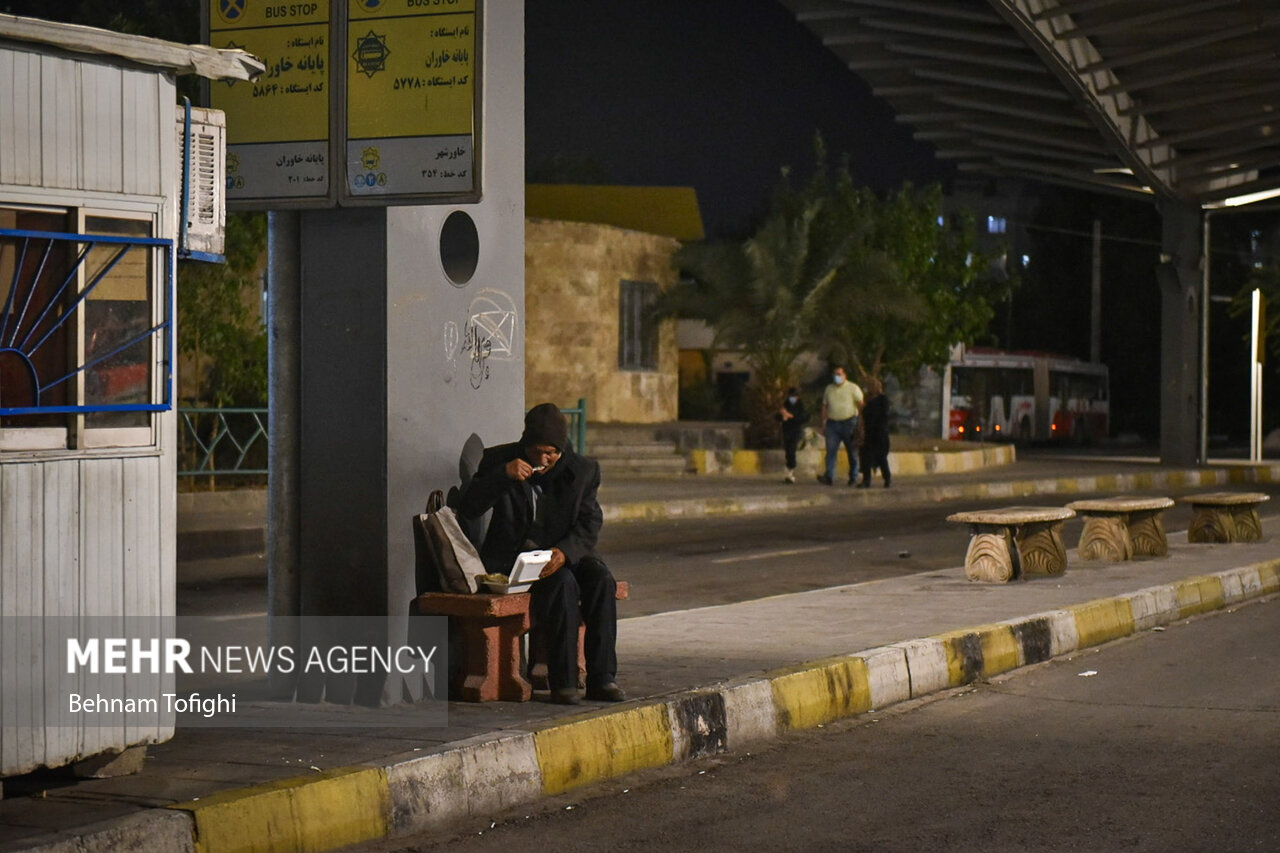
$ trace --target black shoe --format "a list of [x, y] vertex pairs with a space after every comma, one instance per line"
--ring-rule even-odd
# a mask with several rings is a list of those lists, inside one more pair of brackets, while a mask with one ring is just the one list
[[579, 705], [582, 701], [579, 691], [575, 688], [569, 688], [565, 689], [555, 689], [551, 691], [550, 701], [554, 704], [569, 705]]
[[829, 486], [833, 485], [832, 479], [824, 474], [820, 474], [822, 475], [817, 475], [817, 481], [822, 484]]
[[594, 687], [588, 687], [586, 693], [586, 698], [592, 701], [615, 702], [621, 702], [626, 700], [626, 695], [623, 689], [618, 686], [615, 682], [610, 682]]
[[869, 482], [864, 481], [857, 484], [856, 488], [869, 488], [870, 485]]

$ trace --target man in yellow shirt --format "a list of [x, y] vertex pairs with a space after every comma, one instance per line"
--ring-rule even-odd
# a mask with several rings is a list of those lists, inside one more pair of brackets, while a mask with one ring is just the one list
[[845, 368], [838, 365], [833, 368], [832, 382], [824, 390], [821, 415], [821, 428], [824, 434], [826, 447], [826, 464], [825, 473], [818, 476], [818, 481], [826, 485], [832, 485], [835, 479], [836, 465], [840, 445], [844, 444], [849, 465], [849, 485], [854, 485], [858, 479], [857, 436], [858, 418], [864, 399], [863, 391], [857, 384], [847, 379]]

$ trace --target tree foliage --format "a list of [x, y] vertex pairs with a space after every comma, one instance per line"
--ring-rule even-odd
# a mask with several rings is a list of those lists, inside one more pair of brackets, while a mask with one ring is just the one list
[[950, 345], [983, 335], [993, 314], [993, 303], [1007, 295], [1010, 284], [988, 276], [989, 261], [977, 251], [972, 219], [942, 220], [942, 192], [937, 186], [921, 190], [907, 185], [883, 198], [854, 184], [846, 161], [833, 176], [826, 167], [826, 154], [820, 137], [815, 143], [816, 167], [811, 179], [796, 187], [785, 172], [769, 213], [754, 235], [742, 242], [687, 243], [676, 257], [686, 278], [666, 295], [659, 308], [666, 313], [706, 320], [716, 332], [716, 348], [740, 350], [756, 376], [749, 395], [750, 438], [761, 441], [773, 433], [773, 417], [787, 386], [795, 382], [799, 357], [808, 351], [848, 365], [863, 380], [889, 371], [905, 383], [913, 381], [921, 366], [946, 364]]
[[850, 237], [833, 232], [823, 210], [830, 201], [809, 188], [796, 192], [784, 178], [770, 213], [754, 235], [742, 242], [718, 241], [685, 244], [675, 260], [688, 277], [682, 285], [668, 291], [658, 306], [661, 312], [706, 320], [716, 332], [716, 348], [741, 350], [756, 378], [749, 390], [748, 410], [751, 423], [769, 432], [772, 411], [776, 410], [787, 387], [792, 381], [796, 361], [812, 344], [812, 332], [825, 297], [845, 259]]
[[200, 13], [198, 0], [131, 0], [127, 4], [116, 0], [0, 0], [0, 10], [6, 13], [90, 26], [138, 35], [143, 35], [185, 43], [194, 43], [199, 39]]
[[951, 345], [970, 341], [984, 334], [993, 316], [994, 304], [1007, 297], [1011, 283], [990, 275], [990, 259], [977, 250], [973, 217], [963, 214], [944, 219], [941, 188], [934, 186], [920, 190], [908, 184], [880, 199], [851, 185], [844, 169], [834, 191], [841, 201], [837, 208], [863, 238], [854, 243], [822, 310], [823, 323], [815, 332], [819, 347], [833, 362], [847, 362], [859, 378], [881, 377], [887, 372], [910, 384], [923, 366], [939, 367], [946, 363]]
[[263, 405], [267, 399], [267, 340], [257, 304], [261, 297], [259, 272], [267, 237], [264, 213], [234, 213], [227, 215], [225, 265], [188, 261], [178, 264], [178, 348], [196, 374], [194, 399], [189, 402], [218, 407]]

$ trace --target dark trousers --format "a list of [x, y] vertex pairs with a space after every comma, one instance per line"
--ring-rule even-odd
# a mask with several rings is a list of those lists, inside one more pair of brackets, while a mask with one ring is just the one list
[[572, 565], [567, 565], [552, 575], [534, 583], [531, 590], [534, 616], [546, 643], [549, 686], [553, 691], [577, 687], [577, 641], [579, 624], [586, 625], [585, 650], [588, 687], [597, 687], [615, 680], [617, 667], [616, 652], [616, 582], [606, 565], [596, 557], [588, 557]]
[[869, 441], [862, 446], [861, 453], [862, 482], [869, 485], [874, 469], [880, 469], [886, 486], [890, 484], [891, 478], [888, 460], [889, 448], [887, 443]]
[[801, 436], [801, 432], [783, 432], [783, 440], [785, 459], [787, 469], [795, 469], [797, 466], [797, 452], [798, 446]]
[[834, 482], [839, 449], [842, 444], [845, 449], [849, 466], [849, 483], [854, 483], [858, 477], [859, 467], [857, 452], [857, 434], [858, 418], [855, 417], [840, 421], [827, 420], [825, 428], [826, 456], [826, 478]]

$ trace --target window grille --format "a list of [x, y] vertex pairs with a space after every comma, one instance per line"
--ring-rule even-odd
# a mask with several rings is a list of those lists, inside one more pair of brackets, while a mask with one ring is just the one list
[[660, 290], [656, 283], [622, 280], [620, 290], [619, 335], [619, 365], [621, 370], [653, 371], [658, 369], [658, 350], [659, 334], [658, 323], [652, 312]]
[[[56, 425], [64, 414], [94, 414], [87, 426], [134, 426], [138, 416], [102, 417], [99, 413], [143, 413], [169, 410], [172, 396], [173, 241], [129, 234], [130, 226], [150, 227], [144, 222], [87, 216], [87, 229], [124, 232], [84, 234], [0, 227], [0, 424], [6, 428]], [[0, 210], [0, 224], [31, 221], [26, 212]], [[37, 214], [37, 222], [53, 215]]]

